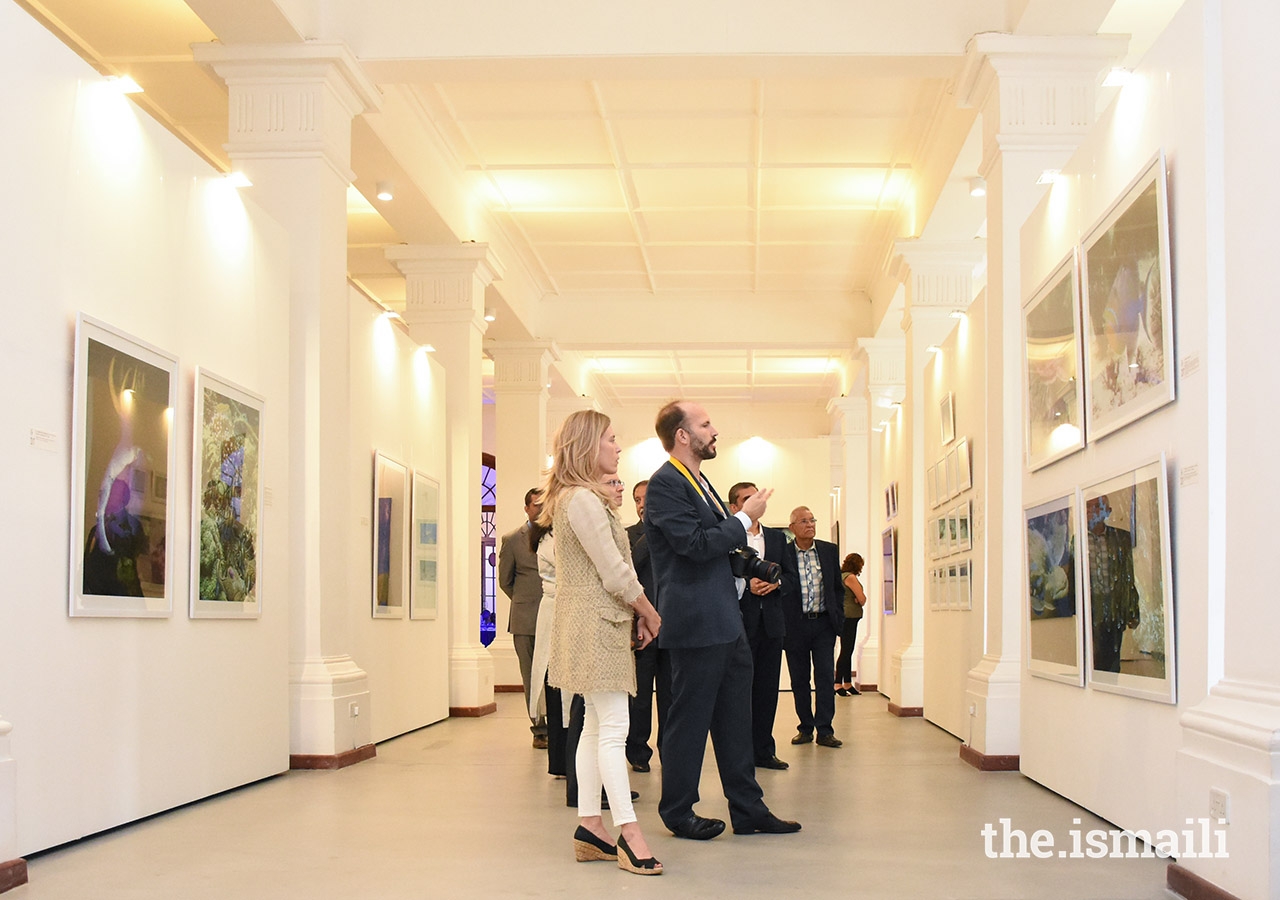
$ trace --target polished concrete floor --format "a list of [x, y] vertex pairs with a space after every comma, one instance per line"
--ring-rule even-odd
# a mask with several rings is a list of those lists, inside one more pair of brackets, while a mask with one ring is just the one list
[[[30, 883], [5, 895], [5, 900], [109, 900], [237, 898], [324, 898], [603, 897], [614, 891], [634, 896], [745, 898], [850, 897], [888, 900], [1042, 898], [1080, 900], [1152, 900], [1165, 897], [1165, 863], [1157, 859], [988, 859], [980, 831], [1004, 817], [1026, 832], [1046, 828], [1062, 847], [1070, 847], [1070, 829], [1109, 828], [1107, 824], [1016, 773], [980, 773], [958, 760], [958, 740], [923, 720], [894, 718], [879, 694], [838, 699], [836, 727], [845, 747], [791, 746], [790, 694], [782, 696], [776, 730], [780, 756], [791, 763], [790, 771], [758, 773], [772, 810], [805, 826], [798, 835], [723, 836], [706, 843], [675, 839], [663, 829], [655, 811], [661, 770], [632, 775], [641, 824], [667, 872], [658, 878], [637, 878], [603, 862], [574, 864], [570, 842], [576, 815], [564, 806], [564, 783], [545, 774], [545, 754], [532, 750], [520, 695], [501, 694], [497, 714], [479, 720], [453, 719], [382, 744], [375, 759], [337, 772], [293, 772], [38, 856], [29, 861]], [[703, 774], [701, 814], [727, 817], [710, 753]]]

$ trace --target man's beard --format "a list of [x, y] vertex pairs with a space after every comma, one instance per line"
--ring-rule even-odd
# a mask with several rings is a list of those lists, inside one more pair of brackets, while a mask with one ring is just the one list
[[703, 443], [695, 438], [691, 443], [691, 449], [696, 457], [701, 460], [714, 459], [716, 456], [716, 450], [714, 446], [714, 441], [707, 443]]

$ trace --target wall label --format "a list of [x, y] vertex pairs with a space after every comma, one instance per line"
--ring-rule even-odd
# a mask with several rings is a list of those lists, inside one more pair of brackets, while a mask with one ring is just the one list
[[55, 452], [58, 442], [56, 433], [51, 432], [31, 427], [29, 440], [31, 448], [45, 452]]

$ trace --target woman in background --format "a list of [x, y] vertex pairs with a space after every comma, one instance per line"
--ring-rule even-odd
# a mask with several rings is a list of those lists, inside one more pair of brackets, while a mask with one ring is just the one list
[[836, 693], [840, 696], [856, 695], [860, 693], [852, 682], [852, 658], [856, 643], [858, 625], [863, 613], [863, 607], [866, 602], [865, 593], [858, 577], [863, 569], [864, 561], [858, 553], [850, 553], [845, 558], [841, 566], [842, 580], [844, 587], [844, 606], [845, 620], [836, 670]]
[[[616, 488], [601, 482], [616, 473], [620, 452], [609, 417], [591, 409], [571, 413], [556, 435], [551, 473], [543, 493], [543, 511], [538, 521], [555, 532], [556, 603], [548, 681], [565, 692], [582, 694], [585, 700], [584, 725], [576, 756], [580, 824], [574, 834], [575, 857], [580, 861], [616, 859], [621, 869], [644, 875], [662, 874], [662, 864], [651, 855], [633, 810], [624, 746], [629, 724], [629, 696], [636, 691], [631, 641], [633, 619], [641, 647], [646, 645], [659, 633], [660, 616], [646, 597], [631, 565], [629, 540], [612, 504]], [[600, 787], [603, 783], [615, 825], [622, 831], [615, 845], [601, 818]]]

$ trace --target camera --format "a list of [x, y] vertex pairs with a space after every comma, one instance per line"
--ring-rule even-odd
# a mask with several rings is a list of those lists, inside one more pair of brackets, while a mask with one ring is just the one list
[[770, 583], [779, 583], [781, 579], [781, 567], [776, 563], [760, 558], [756, 550], [748, 546], [736, 549], [729, 553], [729, 559], [732, 573], [735, 577], [747, 579], [755, 578]]

